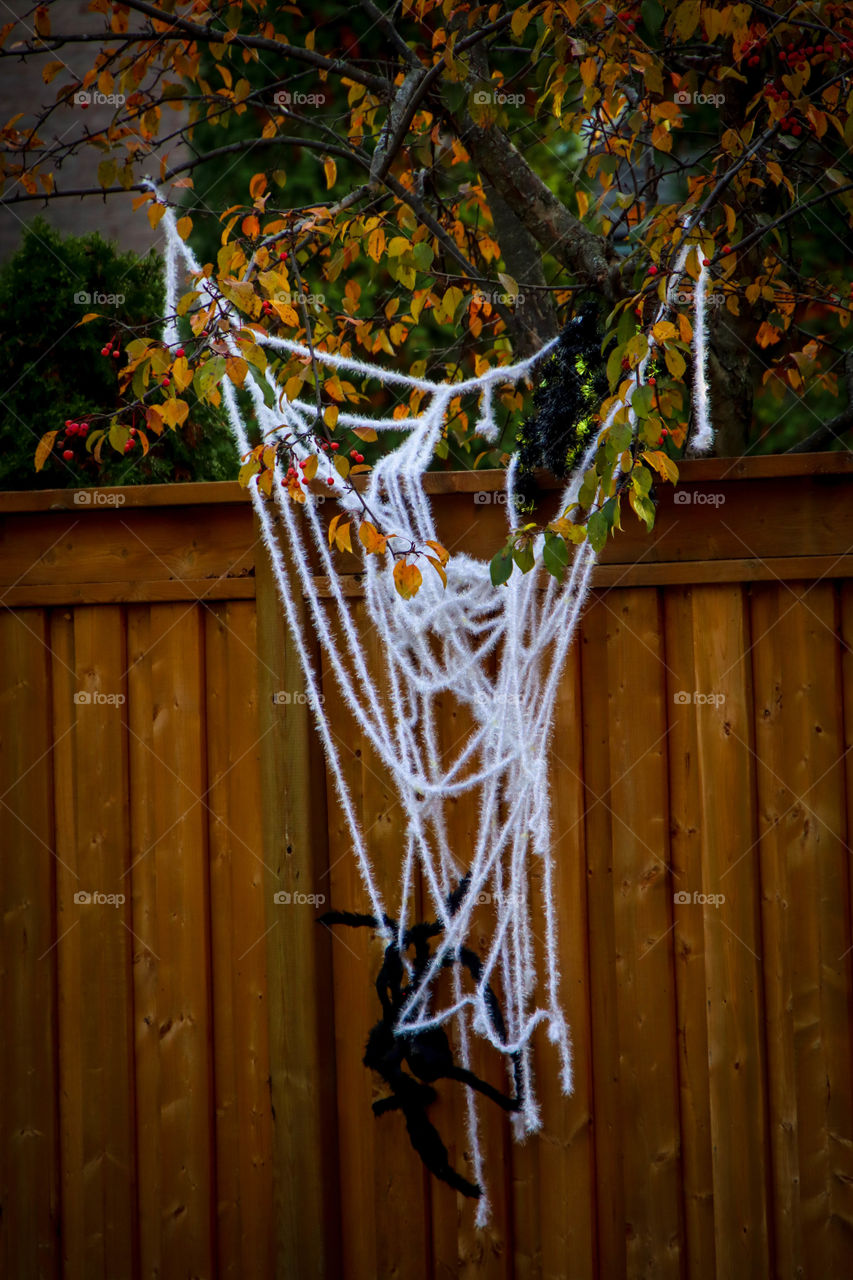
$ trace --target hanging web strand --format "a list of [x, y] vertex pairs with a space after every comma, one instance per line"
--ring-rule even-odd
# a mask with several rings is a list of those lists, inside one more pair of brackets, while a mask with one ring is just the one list
[[[289, 626], [304, 672], [307, 695], [322, 740], [370, 908], [387, 942], [392, 940], [386, 917], [396, 922], [398, 946], [406, 929], [419, 876], [431, 899], [429, 911], [443, 926], [426, 973], [398, 1018], [397, 1034], [409, 1034], [453, 1023], [462, 1066], [468, 1068], [472, 1035], [487, 1041], [518, 1069], [523, 1085], [516, 1135], [534, 1131], [540, 1124], [532, 1071], [531, 1036], [541, 1024], [557, 1051], [563, 1091], [572, 1092], [572, 1044], [559, 999], [559, 962], [547, 760], [559, 682], [590, 584], [595, 555], [586, 541], [576, 548], [566, 583], [540, 586], [537, 573], [513, 574], [505, 588], [492, 587], [488, 563], [454, 552], [447, 565], [447, 586], [429, 572], [415, 598], [404, 602], [394, 588], [392, 556], [363, 556], [365, 605], [381, 649], [385, 677], [381, 690], [367, 666], [351, 601], [344, 591], [312, 493], [298, 510], [283, 488], [277, 462], [270, 503], [251, 480], [250, 490]], [[341, 425], [408, 432], [404, 442], [381, 458], [369, 475], [364, 497], [374, 517], [398, 549], [439, 539], [422, 479], [441, 438], [449, 400], [466, 394], [479, 396], [478, 434], [496, 439], [493, 400], [496, 389], [523, 382], [557, 339], [531, 358], [455, 384], [437, 383], [315, 348], [320, 365], [381, 384], [423, 393], [421, 415], [400, 420], [339, 411]], [[302, 628], [303, 599], [339, 696], [395, 786], [405, 824], [399, 901], [383, 901], [326, 709], [333, 697], [327, 683], [324, 699]], [[234, 356], [242, 321], [180, 237], [170, 208], [161, 219], [166, 235], [167, 343], [179, 344], [176, 309], [184, 274], [196, 273], [195, 289], [230, 322], [219, 335]], [[310, 433], [317, 408], [298, 398], [286, 400], [268, 368], [264, 374], [276, 408], [268, 408], [258, 381], [246, 379], [258, 425], [270, 442], [293, 432]], [[694, 399], [698, 429], [695, 445], [705, 449], [712, 443], [705, 376], [705, 293], [708, 273], [702, 268], [695, 288]], [[363, 507], [310, 434], [293, 448], [297, 458], [317, 457], [317, 477], [346, 514], [359, 518]], [[483, 1225], [489, 1213], [474, 1093], [468, 1090], [467, 1125], [474, 1177], [483, 1189], [476, 1220]], [[473, 727], [448, 755], [438, 736], [439, 704], [466, 708]], [[460, 977], [457, 960], [475, 930], [479, 937], [492, 919], [479, 978]], [[227, 377], [221, 385], [230, 425], [241, 456], [251, 447], [234, 390]], [[461, 848], [449, 838], [447, 805], [452, 799], [472, 818], [473, 838]], [[562, 509], [575, 502], [600, 440], [592, 440], [562, 494]], [[252, 330], [253, 339], [274, 355], [312, 356], [308, 346]], [[686, 243], [680, 248], [658, 320], [667, 314], [690, 252]], [[501, 991], [504, 1029], [498, 1030], [488, 1004], [491, 989]], [[452, 912], [447, 898], [468, 875], [469, 888]], [[512, 520], [515, 465], [509, 466], [507, 513]], [[273, 528], [276, 508], [284, 528], [287, 558]], [[318, 563], [328, 588], [322, 601], [315, 581]], [[454, 980], [438, 989], [437, 979], [450, 963]], [[648, 355], [640, 366], [634, 388], [643, 382]], [[633, 432], [639, 429], [628, 392]], [[600, 427], [611, 426], [618, 404]]]

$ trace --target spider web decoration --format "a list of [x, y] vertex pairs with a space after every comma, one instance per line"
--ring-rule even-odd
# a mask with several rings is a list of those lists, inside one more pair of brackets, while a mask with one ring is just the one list
[[[550, 576], [543, 590], [537, 573], [513, 574], [503, 589], [492, 586], [488, 563], [456, 552], [446, 565], [447, 587], [431, 573], [413, 598], [404, 602], [394, 587], [391, 557], [363, 555], [366, 609], [382, 643], [387, 691], [382, 693], [367, 668], [353, 613], [328, 545], [317, 502], [309, 492], [300, 513], [281, 485], [277, 460], [271, 501], [265, 500], [253, 477], [249, 487], [293, 641], [300, 656], [307, 693], [345, 818], [377, 933], [408, 971], [407, 997], [393, 1010], [394, 1034], [410, 1040], [452, 1023], [462, 1072], [470, 1072], [471, 1036], [481, 1037], [506, 1058], [516, 1138], [541, 1127], [531, 1064], [531, 1035], [541, 1023], [557, 1051], [563, 1092], [572, 1092], [572, 1041], [560, 1004], [547, 762], [557, 689], [590, 583], [595, 556], [587, 541], [577, 546], [564, 584]], [[381, 458], [368, 476], [365, 498], [382, 531], [393, 531], [402, 547], [424, 548], [438, 536], [422, 479], [439, 441], [451, 398], [479, 394], [478, 434], [493, 442], [499, 437], [492, 403], [496, 387], [520, 384], [557, 339], [530, 358], [455, 384], [435, 382], [314, 348], [318, 364], [388, 386], [420, 390], [424, 397], [421, 416], [400, 420], [339, 411], [341, 426], [409, 432], [404, 442]], [[398, 904], [390, 913], [382, 900], [321, 696], [320, 683], [300, 627], [296, 596], [306, 597], [311, 619], [342, 699], [395, 785], [406, 826]], [[297, 458], [317, 457], [317, 475], [347, 514], [363, 509], [311, 435], [317, 408], [305, 400], [284, 398], [268, 367], [264, 374], [277, 408], [269, 408], [255, 379], [246, 380], [261, 433], [272, 441], [294, 432], [308, 436], [294, 446]], [[172, 347], [180, 344], [176, 312], [181, 272], [193, 273], [202, 305], [214, 302], [229, 325], [219, 335], [232, 354], [241, 354], [235, 338], [244, 322], [182, 241], [168, 206], [161, 220], [166, 236], [167, 322], [163, 339]], [[709, 448], [713, 438], [707, 410], [705, 304], [708, 273], [702, 266], [694, 289], [694, 451]], [[409, 912], [420, 880], [426, 886], [437, 925], [433, 949], [412, 982]], [[452, 760], [441, 760], [436, 701], [448, 694], [470, 712], [474, 726]], [[476, 1087], [466, 1089], [468, 1141], [478, 1201], [477, 1225], [488, 1221], [489, 1207], [478, 1132]], [[478, 815], [474, 848], [453, 849], [448, 838], [445, 803], [464, 796]], [[473, 914], [483, 893], [495, 904], [491, 936], [477, 966], [465, 965]], [[561, 510], [577, 501], [582, 479], [619, 406], [618, 401], [580, 456], [562, 494]], [[220, 387], [240, 456], [251, 448], [232, 383], [225, 377]], [[312, 358], [310, 347], [253, 330], [254, 339], [272, 352]], [[689, 253], [688, 227], [656, 321], [668, 312]], [[536, 974], [533, 922], [544, 932], [544, 973]], [[507, 472], [507, 514], [513, 522], [517, 454]], [[285, 530], [290, 563], [286, 563], [273, 526], [275, 509]], [[311, 563], [319, 561], [327, 586], [321, 602]], [[450, 970], [450, 997], [438, 998], [438, 977]], [[628, 399], [642, 382], [649, 355], [639, 367]], [[502, 992], [502, 1017], [494, 1017], [495, 987]], [[539, 890], [529, 885], [528, 866], [537, 866]], [[325, 605], [334, 612], [340, 639], [335, 639]]]

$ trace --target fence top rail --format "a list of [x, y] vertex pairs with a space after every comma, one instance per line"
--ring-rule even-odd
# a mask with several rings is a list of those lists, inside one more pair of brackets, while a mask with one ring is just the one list
[[[120, 494], [122, 508], [228, 504], [249, 502], [249, 493], [235, 481], [226, 481], [56, 490], [0, 492], [0, 513], [29, 512], [72, 509], [76, 515], [101, 510]], [[853, 474], [853, 452], [807, 454], [788, 454], [732, 458], [686, 459], [679, 464], [680, 482], [688, 484], [718, 483], [731, 481]], [[427, 473], [424, 478], [425, 490], [432, 495], [503, 491], [506, 471], [496, 469], [479, 471], [440, 471]], [[561, 482], [542, 472], [539, 480], [543, 488], [556, 490], [562, 487]], [[355, 483], [362, 488], [364, 480]]]

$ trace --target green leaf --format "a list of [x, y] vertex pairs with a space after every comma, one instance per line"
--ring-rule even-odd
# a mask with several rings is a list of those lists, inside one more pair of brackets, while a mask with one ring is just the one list
[[616, 498], [609, 498], [601, 508], [590, 516], [587, 526], [588, 539], [595, 552], [599, 553], [606, 543], [608, 534], [613, 527], [621, 527], [619, 516], [619, 505]]
[[518, 566], [522, 573], [527, 573], [534, 567], [535, 561], [533, 546], [532, 541], [525, 541], [522, 545], [515, 547], [512, 554], [514, 562]]
[[558, 534], [546, 532], [543, 553], [543, 562], [546, 570], [554, 576], [558, 581], [562, 582], [564, 574], [568, 561], [568, 548], [564, 539]]
[[493, 557], [490, 563], [490, 575], [493, 586], [497, 587], [505, 583], [511, 575], [513, 570], [513, 559], [509, 548], [505, 547]]
[[635, 390], [631, 400], [631, 406], [638, 417], [643, 418], [647, 417], [652, 410], [654, 397], [654, 388], [648, 385], [644, 385], [639, 387]]
[[427, 242], [417, 243], [413, 248], [412, 255], [416, 265], [420, 270], [425, 272], [430, 270], [434, 259], [434, 251]]

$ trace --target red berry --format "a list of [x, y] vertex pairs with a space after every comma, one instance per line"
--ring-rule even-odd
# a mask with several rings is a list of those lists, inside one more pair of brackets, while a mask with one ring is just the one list
[[175, 352], [175, 358], [179, 358], [184, 356], [185, 352], [183, 347], [178, 347]]
[[703, 258], [702, 262], [703, 266], [707, 267], [708, 266], [710, 265], [710, 259], [706, 258]]
[[333, 486], [335, 482], [333, 477], [329, 476], [327, 480], [327, 485], [332, 486]]
[[648, 267], [648, 274], [652, 276], [656, 275], [658, 273], [658, 269], [656, 265], [653, 264]]
[[100, 354], [103, 356], [107, 356], [110, 354], [109, 350], [106, 346], [101, 348]]
[[333, 451], [337, 451], [340, 447], [339, 442], [332, 441], [329, 446]]
[[73, 458], [73, 450], [66, 448], [63, 452], [62, 456], [64, 460], [69, 461]]
[[758, 55], [754, 55], [748, 59], [748, 66], [754, 67], [759, 65], [760, 59]]
[[796, 136], [800, 136], [802, 133], [802, 129], [801, 124], [797, 123], [793, 125], [791, 132]]
[[722, 252], [725, 256], [731, 253], [731, 246], [727, 244], [723, 246]]
[[656, 378], [653, 376], [648, 378], [648, 385], [655, 386], [656, 384]]
[[279, 257], [281, 261], [285, 261], [289, 258], [287, 257], [289, 256], [287, 252], [284, 252], [280, 253]]
[[662, 435], [665, 436], [669, 435], [669, 429], [665, 427], [662, 430]]
[[350, 451], [350, 456], [357, 459], [358, 453], [357, 449], [353, 448]]
[[282, 487], [287, 487], [287, 481], [283, 478], [280, 482], [280, 483]]
[[130, 439], [125, 443], [124, 449], [124, 453], [128, 453], [134, 446], [134, 441]]
[[112, 357], [116, 359], [120, 358], [120, 352], [119, 350], [115, 350], [111, 352], [112, 356]]
[[784, 50], [779, 53], [779, 61], [783, 62], [787, 61], [787, 54]]
[[73, 425], [71, 420], [66, 420], [65, 423], [65, 427], [67, 428]]
[[328, 452], [329, 448], [329, 446], [328, 442], [322, 442], [321, 446], [322, 450]]
[[162, 378], [161, 383], [164, 387], [168, 387], [170, 384], [170, 377], [166, 376]]

